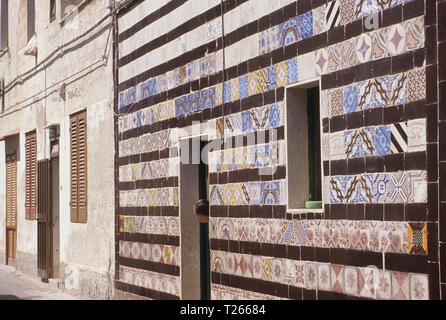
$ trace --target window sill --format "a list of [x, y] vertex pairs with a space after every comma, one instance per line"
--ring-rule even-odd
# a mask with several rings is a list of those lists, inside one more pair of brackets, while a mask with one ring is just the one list
[[324, 213], [324, 209], [323, 208], [315, 209], [308, 209], [304, 208], [302, 209], [289, 209], [288, 208], [287, 213], [297, 214], [308, 213]]

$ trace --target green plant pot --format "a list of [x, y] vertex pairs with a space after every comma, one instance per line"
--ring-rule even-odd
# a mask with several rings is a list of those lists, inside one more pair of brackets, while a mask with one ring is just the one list
[[321, 209], [322, 207], [322, 201], [306, 201], [306, 208], [309, 209]]

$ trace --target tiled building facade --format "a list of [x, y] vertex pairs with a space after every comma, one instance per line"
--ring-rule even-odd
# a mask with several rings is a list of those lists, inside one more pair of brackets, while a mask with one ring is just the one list
[[[116, 137], [115, 178], [116, 265], [115, 296], [119, 298], [182, 299], [198, 298], [199, 266], [196, 235], [198, 222], [194, 220], [191, 198], [198, 200], [191, 188], [198, 172], [183, 163], [183, 144], [198, 137], [211, 143], [213, 147], [206, 154], [209, 160], [207, 193], [210, 204], [209, 236], [210, 240], [210, 298], [215, 299], [325, 299], [348, 298], [386, 299], [439, 299], [446, 295], [444, 266], [439, 262], [446, 254], [443, 242], [446, 232], [444, 225], [445, 175], [445, 106], [445, 32], [446, 1], [424, 0], [274, 0], [207, 0], [131, 1], [119, 12], [115, 32], [116, 51], [115, 130]], [[304, 133], [311, 122], [309, 103], [316, 109], [314, 124], [321, 157], [311, 160], [310, 133]], [[309, 209], [304, 205], [307, 200], [322, 200], [322, 207]], [[312, 105], [308, 93], [311, 87], [318, 91]]]

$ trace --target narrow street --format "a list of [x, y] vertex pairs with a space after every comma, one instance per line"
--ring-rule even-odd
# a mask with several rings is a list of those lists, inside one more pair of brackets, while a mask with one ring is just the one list
[[78, 298], [69, 295], [59, 290], [51, 288], [48, 284], [39, 281], [38, 279], [29, 277], [18, 272], [10, 266], [0, 265], [0, 300], [78, 300]]

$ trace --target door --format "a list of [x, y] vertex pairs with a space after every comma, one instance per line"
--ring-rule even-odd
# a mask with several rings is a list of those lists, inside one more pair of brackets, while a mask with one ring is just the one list
[[6, 163], [6, 264], [11, 265], [15, 265], [16, 259], [17, 237], [17, 161], [16, 154], [12, 154], [7, 156]]
[[[209, 228], [209, 223], [200, 223], [200, 278], [201, 296], [201, 300], [211, 300], [210, 285], [210, 259]], [[199, 174], [199, 199], [205, 199], [209, 201], [208, 194], [209, 187], [208, 180], [208, 167], [207, 154], [203, 154], [203, 149], [207, 142], [205, 141], [201, 141], [200, 150], [200, 154], [203, 157], [200, 157]]]
[[51, 174], [51, 160], [43, 160], [38, 162], [38, 204], [37, 208], [38, 222], [38, 274], [41, 278], [46, 279], [50, 278], [52, 275], [52, 221], [51, 202], [52, 198], [51, 195], [52, 191]]

